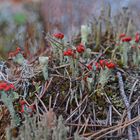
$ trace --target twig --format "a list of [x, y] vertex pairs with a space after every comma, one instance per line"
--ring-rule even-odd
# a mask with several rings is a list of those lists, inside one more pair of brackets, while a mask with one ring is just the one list
[[69, 64], [65, 64], [60, 66], [54, 67], [52, 68], [54, 69], [58, 69], [63, 68], [71, 65]]
[[17, 82], [15, 81], [12, 82], [5, 78], [4, 74], [0, 71], [0, 75], [4, 80], [5, 81], [11, 84], [13, 84]]
[[84, 112], [87, 107], [87, 101], [86, 99], [86, 104], [79, 115], [78, 116], [78, 117], [73, 120], [73, 122], [77, 121]]
[[[119, 83], [120, 93], [124, 102], [127, 112], [128, 121], [132, 120], [131, 119], [131, 110], [129, 110], [130, 105], [124, 90], [124, 85], [121, 73], [119, 72], [117, 72], [117, 76], [119, 81], [118, 80]], [[131, 125], [129, 126], [128, 127], [128, 138], [129, 140], [133, 140], [133, 137]]]
[[44, 95], [50, 84], [52, 80], [52, 77], [47, 85], [47, 81], [46, 80], [44, 87], [43, 85], [41, 86], [42, 88], [39, 94], [39, 96], [41, 99]]
[[77, 110], [77, 108], [78, 110], [80, 106], [84, 103], [88, 96], [87, 95], [79, 105], [78, 107], [74, 109], [74, 110], [66, 120], [65, 123], [69, 122], [67, 121], [70, 120]]
[[[128, 110], [132, 110], [135, 105], [138, 104], [139, 106], [138, 102], [139, 104], [140, 97], [138, 97], [131, 105], [128, 109]], [[124, 118], [127, 114], [127, 110], [124, 110], [121, 121], [121, 124], [123, 122]], [[138, 114], [139, 116], [139, 113]]]
[[135, 87], [139, 80], [137, 79], [134, 83], [131, 89], [131, 92], [129, 98], [129, 102], [130, 104], [131, 100]]
[[84, 130], [83, 131], [83, 135], [85, 133], [88, 126], [88, 123], [90, 118], [90, 114], [89, 114], [87, 119], [85, 121]]
[[[96, 125], [91, 124], [87, 124], [88, 127], [99, 127], [103, 128], [101, 127], [107, 128], [109, 126], [99, 125], [94, 124]], [[72, 126], [82, 126], [86, 124], [81, 124], [77, 123], [79, 124], [70, 123], [66, 123], [65, 125]]]
[[136, 128], [138, 135], [138, 139], [140, 139], [140, 128], [138, 127]]
[[52, 94], [49, 99], [49, 111], [51, 109], [52, 99]]
[[59, 95], [60, 95], [59, 91], [56, 95], [53, 105], [53, 109], [54, 109]]
[[112, 123], [112, 105], [110, 103], [109, 108], [108, 113], [109, 111], [108, 118], [108, 122], [111, 127]]
[[105, 96], [108, 102], [112, 107], [117, 114], [121, 117], [122, 116], [119, 112], [114, 106], [111, 102], [106, 93], [105, 92]]
[[[94, 140], [99, 140], [106, 135], [114, 132], [118, 130], [126, 127], [131, 125], [136, 122], [140, 120], [140, 116], [138, 116], [136, 117], [130, 121], [125, 124], [125, 125], [118, 127], [117, 127], [113, 130], [111, 130], [106, 133], [102, 135], [101, 135]], [[132, 138], [132, 140], [133, 140], [133, 139]]]
[[47, 113], [48, 111], [45, 105], [38, 95], [36, 94], [35, 94], [38, 99], [44, 108]]
[[70, 81], [72, 81], [69, 73], [65, 67], [65, 70], [68, 76], [70, 82], [69, 85], [69, 91], [72, 91], [72, 82]]
[[[106, 135], [110, 133], [112, 133], [118, 130], [126, 127], [140, 120], [140, 115], [134, 118], [130, 121], [125, 122], [114, 126], [112, 126], [108, 128], [103, 129], [98, 132], [95, 133], [94, 131], [94, 134], [91, 135], [91, 133], [89, 133], [85, 136], [87, 136], [88, 134], [89, 138], [94, 138], [99, 135], [100, 135], [100, 138], [101, 138]], [[104, 131], [105, 133], [107, 130], [108, 132], [102, 135], [101, 135]]]

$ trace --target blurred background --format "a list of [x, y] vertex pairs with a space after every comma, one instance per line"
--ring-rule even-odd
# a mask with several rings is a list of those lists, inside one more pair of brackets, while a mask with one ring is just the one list
[[[42, 31], [53, 33], [56, 32], [60, 32], [64, 33], [67, 39], [70, 40], [73, 35], [77, 35], [80, 30], [80, 25], [88, 23], [93, 22], [95, 17], [99, 16], [103, 6], [104, 6], [110, 3], [112, 12], [111, 16], [116, 16], [122, 12], [122, 8], [129, 9], [132, 20], [139, 30], [140, 13], [140, 9], [139, 0], [82, 0], [28, 0], [0, 0], [0, 56], [6, 56], [5, 52], [8, 52], [18, 46], [22, 47], [28, 44], [24, 40], [28, 40], [29, 44], [38, 47], [43, 44], [41, 43], [43, 35]], [[34, 51], [36, 50], [31, 50]]]

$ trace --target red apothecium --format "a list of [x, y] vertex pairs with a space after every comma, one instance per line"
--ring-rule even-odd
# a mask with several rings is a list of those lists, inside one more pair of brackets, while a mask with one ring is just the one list
[[138, 43], [140, 39], [140, 34], [138, 33], [136, 33], [135, 38], [135, 42]]
[[106, 65], [108, 69], [114, 69], [116, 65], [112, 62], [110, 62], [108, 63], [107, 61]]
[[76, 49], [78, 53], [82, 53], [86, 50], [85, 49], [84, 45], [81, 44], [77, 46]]
[[52, 35], [54, 36], [54, 37], [58, 39], [62, 39], [61, 40], [64, 38], [64, 34], [62, 33], [56, 33]]
[[5, 82], [1, 82], [0, 85], [0, 90], [8, 91], [12, 89], [15, 90], [15, 88], [13, 84], [9, 84]]
[[106, 60], [99, 60], [99, 63], [102, 68], [104, 68], [106, 63]]
[[130, 37], [124, 37], [123, 39], [122, 37], [122, 42], [129, 42], [133, 39]]
[[88, 64], [87, 67], [89, 70], [92, 70], [92, 65], [90, 64]]
[[11, 52], [10, 52], [8, 56], [10, 57], [8, 58], [13, 58], [14, 57], [19, 53], [21, 52], [21, 48], [17, 47], [15, 51]]
[[73, 56], [74, 53], [72, 49], [68, 48], [70, 49], [68, 49], [65, 51], [64, 51], [63, 55], [66, 56]]

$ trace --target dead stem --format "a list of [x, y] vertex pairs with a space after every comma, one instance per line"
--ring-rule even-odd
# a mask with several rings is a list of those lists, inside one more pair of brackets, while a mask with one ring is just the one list
[[129, 97], [129, 103], [131, 103], [131, 100], [135, 87], [139, 81], [138, 78], [134, 83], [131, 89], [131, 91]]
[[38, 99], [44, 108], [47, 113], [48, 111], [45, 105], [38, 95], [36, 94], [35, 94]]
[[[132, 119], [131, 120], [117, 125], [109, 127], [99, 131], [100, 132], [95, 132], [97, 133], [93, 132], [95, 133], [91, 135], [91, 133], [87, 134], [89, 135], [89, 138], [94, 138], [99, 135], [100, 135], [100, 139], [101, 138], [106, 135], [110, 133], [112, 133], [118, 130], [126, 127], [140, 120], [140, 115]], [[105, 132], [107, 131], [108, 131], [108, 132], [102, 135], [101, 134]]]
[[90, 113], [87, 118], [86, 120], [86, 117], [84, 117], [85, 121], [84, 127], [83, 134], [85, 133], [88, 126], [88, 124], [90, 117]]
[[[102, 127], [106, 128], [110, 126], [97, 125], [95, 124], [96, 125], [91, 124], [87, 124], [88, 127]], [[81, 123], [76, 124], [72, 123], [67, 123], [64, 125], [73, 126], [82, 126], [86, 124], [79, 124]]]
[[[126, 111], [127, 109], [127, 113], [128, 121], [132, 120], [131, 119], [131, 110], [129, 110], [130, 105], [124, 90], [124, 85], [121, 73], [119, 72], [117, 72], [117, 76], [119, 81], [118, 80], [119, 83], [120, 93], [122, 97], [123, 101], [125, 105]], [[133, 137], [131, 125], [129, 126], [128, 127], [128, 138], [129, 140], [133, 140]]]
[[107, 100], [107, 101], [112, 107], [117, 114], [121, 117], [122, 116], [119, 112], [111, 102], [106, 93], [105, 92], [105, 96]]
[[[114, 132], [120, 129], [127, 127], [140, 120], [140, 116], [138, 116], [136, 117], [130, 121], [129, 121], [125, 124], [123, 126], [119, 126], [114, 129], [109, 131], [106, 133], [102, 135], [101, 135], [94, 140], [99, 140], [105, 136], [106, 135]], [[132, 138], [132, 140], [133, 140], [133, 139]]]
[[81, 103], [80, 103], [78, 107], [73, 110], [75, 111], [72, 111], [72, 112], [68, 118], [66, 119], [65, 123], [69, 122], [68, 121], [68, 119], [69, 121], [76, 112], [78, 108], [79, 110], [79, 108], [85, 101], [88, 97], [88, 96], [87, 94]]

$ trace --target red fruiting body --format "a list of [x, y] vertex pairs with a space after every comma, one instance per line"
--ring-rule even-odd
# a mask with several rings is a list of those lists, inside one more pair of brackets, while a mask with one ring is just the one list
[[11, 89], [10, 86], [6, 86], [8, 87], [4, 88], [4, 91], [9, 91]]
[[61, 40], [64, 38], [64, 34], [60, 33], [55, 33], [57, 34], [53, 34], [54, 37], [58, 39], [62, 39]]
[[14, 56], [16, 56], [19, 52], [17, 49], [14, 53]]
[[1, 83], [0, 84], [0, 85], [2, 88], [6, 88], [7, 87], [7, 83], [3, 82]]
[[92, 65], [90, 64], [88, 64], [87, 67], [89, 70], [92, 70]]
[[73, 50], [72, 49], [68, 49], [67, 52], [69, 56], [72, 56], [73, 54]]
[[110, 63], [106, 63], [107, 68], [110, 69], [114, 69], [115, 68], [115, 64], [112, 62], [108, 62]]
[[35, 106], [34, 105], [30, 105], [28, 108], [30, 112], [31, 113], [35, 111]]
[[13, 84], [9, 84], [5, 82], [1, 82], [0, 85], [0, 90], [8, 91], [12, 89], [16, 90], [15, 89], [15, 88]]
[[15, 88], [13, 84], [10, 84], [9, 86], [10, 88], [15, 90]]
[[20, 52], [22, 50], [20, 49], [22, 48], [18, 47], [15, 49]]
[[24, 104], [23, 106], [22, 104], [20, 112], [23, 113], [25, 112], [24, 108]]
[[23, 100], [21, 100], [19, 101], [20, 105], [23, 105], [27, 103]]
[[120, 39], [126, 36], [127, 35], [123, 33], [119, 35], [119, 37]]
[[104, 68], [106, 63], [106, 60], [100, 60], [99, 63], [102, 68]]
[[64, 51], [63, 55], [66, 56], [68, 55], [68, 52], [66, 51]]
[[26, 103], [21, 105], [21, 108], [20, 112], [23, 113], [26, 111], [27, 113], [31, 113], [31, 115], [34, 111], [35, 110], [34, 105], [30, 105], [29, 107]]
[[8, 56], [10, 57], [8, 58], [12, 58], [15, 57], [20, 51], [21, 53], [21, 50], [18, 46], [14, 52], [10, 52]]
[[3, 90], [3, 87], [0, 86], [0, 90]]
[[73, 56], [74, 53], [72, 49], [68, 48], [70, 49], [67, 49], [65, 52], [64, 50], [64, 54], [63, 52], [64, 56]]
[[77, 46], [76, 49], [78, 53], [83, 53], [85, 50], [84, 46], [81, 44]]
[[98, 64], [97, 62], [95, 63], [96, 69], [97, 70], [101, 69], [100, 68], [99, 62]]
[[88, 77], [88, 75], [87, 75], [83, 77], [83, 80], [86, 81]]
[[122, 42], [129, 42], [133, 39], [130, 37], [124, 37], [123, 39], [122, 37]]
[[139, 33], [136, 33], [135, 38], [135, 42], [138, 43], [140, 39], [140, 37]]

